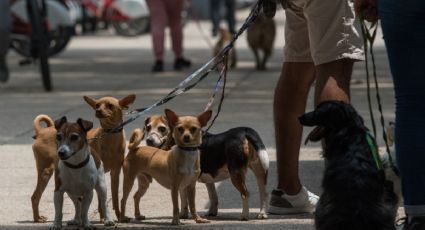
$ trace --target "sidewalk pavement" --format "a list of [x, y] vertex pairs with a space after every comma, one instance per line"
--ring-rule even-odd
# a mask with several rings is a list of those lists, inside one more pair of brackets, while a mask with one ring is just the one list
[[[97, 35], [74, 37], [66, 51], [50, 60], [54, 87], [53, 93], [45, 93], [42, 89], [41, 80], [36, 66], [18, 67], [19, 56], [13, 53], [9, 55], [11, 74], [10, 82], [0, 86], [0, 178], [1, 182], [0, 197], [0, 229], [46, 229], [52, 223], [42, 224], [32, 224], [32, 212], [30, 199], [36, 183], [36, 171], [31, 148], [33, 131], [32, 122], [35, 116], [41, 113], [47, 114], [55, 119], [66, 115], [70, 121], [79, 117], [95, 120], [93, 112], [82, 99], [83, 94], [98, 98], [107, 95], [122, 97], [133, 92], [138, 96], [132, 108], [147, 106], [164, 96], [186, 76], [201, 66], [211, 57], [212, 53], [194, 23], [189, 23], [185, 29], [185, 55], [192, 60], [193, 66], [190, 70], [179, 72], [171, 71], [174, 58], [169, 47], [169, 38], [167, 38], [166, 72], [157, 74], [150, 73], [150, 68], [153, 63], [150, 36], [146, 35], [135, 38], [123, 38], [104, 32]], [[265, 72], [255, 71], [252, 51], [247, 47], [245, 34], [237, 41], [238, 67], [228, 72], [228, 86], [222, 111], [211, 131], [218, 132], [237, 126], [250, 126], [259, 132], [268, 148], [271, 161], [269, 177], [268, 192], [276, 185], [276, 161], [274, 147], [274, 137], [272, 107], [273, 92], [280, 73], [283, 53], [283, 31], [284, 13], [279, 11], [276, 18], [278, 27], [274, 53]], [[256, 220], [255, 216], [259, 211], [259, 194], [253, 174], [248, 172], [248, 185], [250, 193], [251, 220], [247, 222], [238, 221], [241, 211], [241, 200], [239, 194], [228, 180], [216, 184], [219, 197], [219, 214], [210, 224], [198, 225], [189, 220], [182, 221], [184, 229], [314, 229], [312, 215], [270, 216], [270, 220]], [[120, 229], [158, 228], [169, 229], [172, 215], [170, 192], [154, 182], [141, 201], [142, 214], [146, 215], [147, 220], [128, 224], [117, 224]], [[164, 108], [171, 108], [181, 114], [198, 114], [203, 110], [212, 92], [217, 76], [213, 74], [195, 88], [165, 105], [151, 112], [161, 114]], [[318, 145], [310, 144], [301, 148], [300, 165], [300, 174], [303, 184], [312, 191], [319, 195], [323, 163]], [[379, 35], [375, 52], [385, 116], [387, 120], [394, 120], [394, 105], [392, 83], [382, 39]], [[370, 122], [367, 106], [364, 63], [357, 63], [354, 70], [352, 89], [352, 102], [365, 119], [370, 128]], [[53, 193], [53, 182], [50, 182], [40, 202], [40, 211], [51, 221], [54, 216]], [[199, 213], [204, 214], [209, 207], [205, 185], [198, 183], [196, 200]], [[73, 215], [73, 208], [69, 199], [65, 199], [63, 221], [69, 220]], [[134, 128], [143, 126], [143, 117], [125, 128], [127, 137]], [[93, 222], [98, 220], [96, 198], [90, 208], [90, 217]], [[128, 215], [133, 216], [133, 199], [128, 199]], [[210, 35], [210, 23], [200, 22], [206, 34]], [[243, 21], [248, 12], [244, 11], [238, 13], [239, 22]], [[308, 110], [312, 109], [313, 98], [311, 94], [308, 103]], [[111, 202], [107, 207], [112, 211]]]

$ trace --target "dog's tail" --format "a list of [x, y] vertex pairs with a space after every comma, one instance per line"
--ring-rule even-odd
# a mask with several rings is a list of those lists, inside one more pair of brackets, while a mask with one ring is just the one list
[[41, 122], [44, 122], [46, 125], [46, 127], [52, 127], [54, 126], [54, 122], [49, 116], [42, 114], [36, 117], [33, 122], [35, 133], [35, 138], [43, 128], [41, 125]]
[[139, 128], [135, 129], [134, 129], [130, 138], [128, 146], [129, 151], [135, 151], [141, 142], [144, 136], [144, 132]]
[[269, 167], [269, 158], [268, 153], [264, 144], [258, 133], [253, 129], [249, 128], [245, 128], [246, 137], [252, 146], [253, 146], [257, 153], [262, 166], [265, 171], [268, 171]]

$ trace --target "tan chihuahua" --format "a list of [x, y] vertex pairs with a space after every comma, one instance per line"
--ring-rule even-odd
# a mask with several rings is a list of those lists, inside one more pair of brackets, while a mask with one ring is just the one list
[[[53, 120], [49, 116], [41, 114], [37, 116], [33, 121], [35, 133], [34, 140], [32, 147], [36, 164], [37, 174], [37, 184], [34, 192], [31, 198], [33, 212], [33, 216], [34, 222], [39, 223], [44, 223], [48, 220], [46, 217], [39, 214], [39, 203], [42, 195], [51, 177], [57, 169], [58, 162], [57, 151], [56, 134], [57, 132], [54, 126]], [[42, 121], [47, 126], [43, 128], [41, 125]]]
[[182, 207], [187, 207], [186, 202], [188, 202], [192, 217], [197, 223], [208, 223], [209, 221], [200, 217], [196, 212], [195, 201], [195, 189], [196, 181], [200, 174], [200, 156], [199, 147], [202, 141], [202, 133], [201, 128], [205, 126], [211, 117], [212, 113], [210, 110], [203, 113], [197, 117], [189, 116], [177, 116], [173, 111], [166, 109], [165, 114], [171, 128], [173, 137], [176, 144], [168, 152], [157, 148], [146, 146], [138, 147], [143, 135], [142, 131], [139, 128], [134, 131], [130, 140], [129, 148], [130, 150], [123, 164], [124, 177], [123, 190], [123, 197], [121, 201], [121, 215], [120, 219], [123, 223], [129, 220], [125, 215], [126, 202], [135, 180], [137, 176], [139, 180], [139, 193], [143, 196], [153, 178], [160, 184], [171, 191], [173, 206], [173, 217], [172, 224], [176, 225], [180, 224], [180, 217], [184, 218], [189, 215], [187, 208], [180, 213], [178, 198], [180, 192]]
[[[102, 128], [91, 129], [87, 135], [88, 139], [100, 136], [103, 138], [93, 140], [89, 142], [91, 148], [99, 154], [104, 165], [105, 172], [111, 171], [111, 189], [113, 208], [118, 219], [120, 217], [118, 193], [119, 189], [119, 178], [123, 161], [124, 161], [125, 147], [126, 145], [125, 134], [123, 130], [114, 131], [113, 129], [123, 122], [123, 110], [128, 109], [128, 106], [134, 102], [136, 95], [131, 94], [120, 100], [112, 97], [104, 97], [97, 100], [84, 95], [84, 99], [95, 111], [95, 115], [99, 120]], [[100, 213], [101, 219], [104, 213]]]

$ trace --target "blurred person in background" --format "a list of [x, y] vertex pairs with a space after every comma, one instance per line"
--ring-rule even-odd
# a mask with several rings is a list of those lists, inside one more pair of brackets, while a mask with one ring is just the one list
[[235, 17], [235, 0], [210, 0], [210, 13], [212, 24], [212, 33], [213, 37], [217, 36], [220, 27], [221, 11], [221, 6], [222, 2], [224, 2], [226, 7], [226, 17], [228, 25], [228, 29], [231, 34], [233, 34], [236, 32], [235, 29], [236, 20]]
[[165, 28], [169, 25], [172, 43], [172, 48], [175, 56], [174, 67], [175, 70], [180, 70], [191, 66], [191, 62], [183, 57], [183, 35], [181, 17], [181, 13], [184, 0], [147, 0], [147, 4], [149, 8], [151, 20], [150, 25], [152, 37], [154, 55], [156, 60], [152, 68], [152, 72], [160, 72], [164, 71], [164, 50]]
[[7, 52], [9, 47], [10, 25], [11, 22], [10, 17], [10, 8], [9, 1], [7, 0], [0, 0], [0, 82], [6, 82], [9, 78], [9, 72], [7, 67], [6, 58]]

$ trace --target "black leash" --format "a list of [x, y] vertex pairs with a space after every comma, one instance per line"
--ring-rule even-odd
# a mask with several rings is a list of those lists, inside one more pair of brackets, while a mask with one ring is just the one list
[[[200, 68], [186, 78], [181, 82], [169, 93], [165, 97], [151, 105], [151, 106], [134, 110], [126, 114], [129, 115], [134, 114], [134, 116], [129, 118], [116, 127], [112, 129], [107, 133], [105, 132], [98, 136], [88, 140], [90, 141], [102, 138], [105, 134], [117, 132], [121, 129], [126, 125], [134, 121], [151, 110], [164, 104], [168, 102], [176, 97], [181, 94], [193, 88], [200, 82], [206, 78], [212, 71], [216, 70], [219, 65], [225, 61], [224, 65], [227, 65], [227, 57], [230, 51], [234, 46], [235, 41], [239, 38], [240, 35], [244, 33], [251, 24], [255, 21], [259, 14], [264, 1], [265, 0], [258, 0], [255, 4], [250, 13], [243, 24], [240, 28], [238, 32], [234, 34], [231, 42], [220, 51], [217, 55], [212, 58], [205, 64]], [[220, 109], [224, 99], [224, 92], [220, 101], [219, 108]], [[217, 113], [215, 118], [214, 116], [213, 123], [218, 115]], [[212, 66], [208, 69], [207, 68], [208, 66]], [[205, 71], [202, 75], [200, 74]], [[210, 125], [208, 129], [212, 126]], [[226, 74], [226, 70], [224, 74]], [[195, 81], [192, 83], [190, 82]]]
[[[215, 115], [207, 129], [206, 129], [204, 133], [207, 133], [211, 127], [212, 127], [219, 115], [221, 111], [221, 110], [225, 95], [226, 83], [227, 79], [228, 61], [228, 56], [225, 56], [224, 60], [223, 75], [223, 84], [221, 96], [220, 101], [218, 105], [217, 111]], [[215, 92], [214, 91], [213, 97], [215, 96]], [[207, 111], [207, 108], [206, 109]]]
[[365, 20], [363, 15], [361, 13], [360, 17], [361, 27], [363, 37], [365, 56], [365, 63], [367, 83], [367, 94], [369, 109], [373, 131], [374, 137], [377, 137], [377, 132], [374, 115], [372, 108], [372, 103], [370, 93], [370, 80], [369, 65], [368, 50], [370, 54], [372, 65], [373, 76], [375, 85], [376, 95], [377, 102], [380, 115], [380, 121], [382, 128], [382, 136], [384, 140], [386, 149], [388, 155], [390, 166], [396, 175], [399, 176], [399, 170], [395, 165], [392, 158], [390, 149], [387, 138], [387, 134], [385, 128], [385, 122], [383, 112], [381, 99], [379, 90], [379, 86], [377, 76], [375, 58], [373, 49], [373, 45], [376, 37], [378, 25], [377, 23], [373, 23], [368, 27]]

